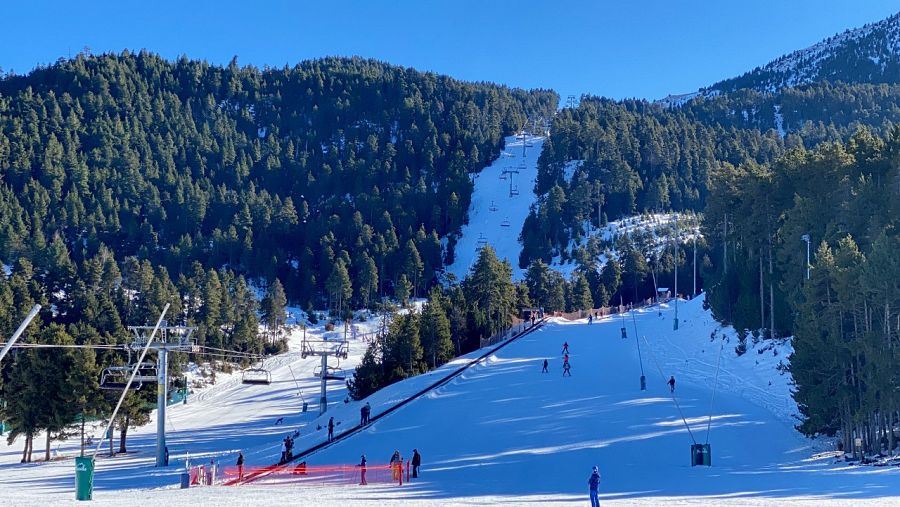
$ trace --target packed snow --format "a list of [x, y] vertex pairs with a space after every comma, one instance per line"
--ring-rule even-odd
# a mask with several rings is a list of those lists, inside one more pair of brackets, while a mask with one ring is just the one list
[[[364, 452], [372, 464], [385, 463], [395, 448], [408, 458], [415, 447], [424, 456], [421, 477], [405, 485], [313, 486], [264, 478], [244, 486], [176, 489], [185, 451], [203, 461], [216, 454], [226, 464], [242, 448], [250, 466], [273, 463], [283, 435], [298, 427], [298, 450], [325, 439], [315, 412], [300, 413], [298, 389], [286, 367], [292, 366], [304, 396], [315, 398], [314, 360], [301, 360], [291, 351], [268, 361], [275, 380], [271, 386], [245, 386], [227, 379], [169, 411], [173, 466], [164, 471], [152, 466], [152, 428], [134, 431], [130, 437], [133, 454], [112, 459], [99, 458], [94, 503], [108, 505], [136, 502], [145, 507], [194, 503], [209, 505], [303, 505], [334, 506], [376, 502], [380, 505], [419, 506], [523, 504], [564, 505], [587, 501], [587, 479], [592, 465], [601, 468], [601, 504], [622, 506], [691, 505], [900, 505], [900, 472], [895, 468], [854, 467], [835, 460], [829, 442], [806, 439], [794, 429], [797, 406], [790, 398], [791, 380], [783, 367], [791, 350], [789, 341], [747, 341], [747, 353], [737, 356], [735, 331], [720, 326], [702, 306], [702, 297], [678, 302], [679, 331], [673, 330], [674, 304], [651, 307], [593, 322], [554, 320], [502, 349], [446, 384], [351, 436], [305, 458], [311, 465], [354, 464]], [[1, 504], [41, 505], [73, 499], [73, 461], [18, 465], [19, 446], [0, 448]], [[436, 372], [397, 383], [370, 397], [374, 415], [465, 363], [464, 357]], [[329, 392], [335, 402], [327, 414], [344, 425], [358, 423], [358, 402], [342, 403], [343, 386]], [[712, 467], [690, 467], [688, 454], [692, 438], [712, 445]], [[572, 377], [561, 377], [562, 343], [569, 342]], [[665, 381], [670, 374], [677, 379], [674, 399]], [[362, 343], [351, 344], [351, 358], [358, 358]], [[647, 391], [638, 389], [642, 369], [647, 381]], [[540, 373], [543, 359], [549, 360], [549, 373]], [[619, 337], [624, 324], [628, 339]]]

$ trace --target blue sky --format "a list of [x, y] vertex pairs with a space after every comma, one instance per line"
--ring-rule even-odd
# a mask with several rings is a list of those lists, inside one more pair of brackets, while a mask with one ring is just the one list
[[21, 73], [89, 47], [95, 53], [145, 48], [171, 59], [183, 54], [223, 65], [236, 55], [240, 64], [280, 66], [327, 55], [359, 55], [470, 80], [498, 81], [512, 86], [553, 88], [563, 95], [588, 93], [616, 98], [633, 97], [656, 99], [671, 93], [684, 93], [745, 72], [791, 50], [802, 48], [845, 29], [880, 20], [900, 10], [897, 0], [704, 0], [503, 1], [352, 1], [336, 0], [306, 1], [156, 0], [149, 2], [126, 1], [58, 2], [32, 0], [6, 4], [3, 9], [4, 25], [0, 33], [0, 68]]

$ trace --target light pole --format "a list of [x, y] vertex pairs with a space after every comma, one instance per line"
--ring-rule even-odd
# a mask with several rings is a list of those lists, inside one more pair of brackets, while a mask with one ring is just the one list
[[801, 240], [806, 241], [806, 279], [809, 280], [810, 278], [810, 246], [811, 240], [809, 234], [804, 234], [801, 236]]
[[675, 236], [674, 249], [674, 314], [675, 312], [674, 319], [673, 329], [677, 331], [679, 327], [678, 318], [678, 276], [677, 268], [678, 262], [678, 242], [679, 240], [677, 214], [676, 216], [675, 221], [675, 231], [674, 238]]

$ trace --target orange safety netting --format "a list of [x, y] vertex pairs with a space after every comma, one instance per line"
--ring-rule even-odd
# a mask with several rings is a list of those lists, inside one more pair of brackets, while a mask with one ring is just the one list
[[362, 467], [355, 465], [318, 465], [314, 466], [301, 463], [297, 464], [274, 465], [263, 467], [252, 467], [244, 466], [242, 471], [236, 466], [225, 467], [223, 473], [226, 479], [224, 485], [238, 485], [250, 478], [259, 478], [253, 484], [276, 484], [333, 485], [355, 485], [401, 483], [406, 480], [404, 465], [369, 465]]

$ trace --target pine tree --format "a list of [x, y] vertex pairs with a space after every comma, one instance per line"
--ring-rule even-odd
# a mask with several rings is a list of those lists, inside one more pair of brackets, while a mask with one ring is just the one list
[[443, 364], [453, 357], [453, 343], [451, 337], [450, 322], [447, 316], [445, 307], [447, 303], [439, 288], [435, 287], [431, 291], [427, 302], [424, 306], [422, 312], [420, 333], [424, 356], [430, 368], [434, 368]]
[[572, 288], [572, 306], [574, 310], [591, 310], [593, 307], [593, 301], [589, 285], [584, 275], [578, 272], [573, 275]]
[[395, 297], [402, 307], [406, 307], [408, 304], [411, 292], [412, 286], [405, 274], [401, 274], [399, 277], [394, 289]]
[[344, 305], [352, 295], [352, 286], [349, 274], [347, 268], [343, 259], [338, 259], [335, 263], [330, 275], [326, 281], [326, 289], [328, 293], [336, 315], [342, 316], [344, 312]]

